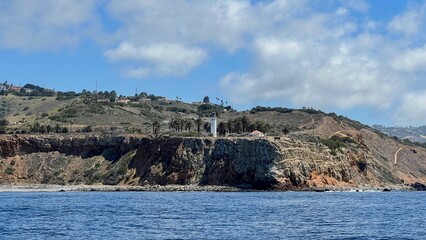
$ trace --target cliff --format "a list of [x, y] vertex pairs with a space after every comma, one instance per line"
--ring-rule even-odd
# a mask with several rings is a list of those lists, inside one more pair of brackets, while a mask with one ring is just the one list
[[426, 155], [424, 149], [417, 149], [416, 160], [410, 164], [392, 164], [385, 153], [373, 148], [374, 144], [367, 141], [355, 141], [336, 151], [322, 144], [287, 138], [275, 139], [223, 138], [155, 138], [128, 136], [106, 136], [16, 135], [0, 137], [0, 182], [7, 183], [92, 184], [97, 183], [112, 185], [166, 185], [171, 184], [190, 185], [222, 185], [261, 189], [297, 189], [335, 187], [340, 188], [363, 187], [383, 187], [401, 184], [425, 184], [426, 166], [424, 160]]

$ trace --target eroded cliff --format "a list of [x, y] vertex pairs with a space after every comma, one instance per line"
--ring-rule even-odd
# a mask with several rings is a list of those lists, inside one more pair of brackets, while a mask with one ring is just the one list
[[[143, 138], [128, 136], [32, 136], [17, 135], [0, 137], [0, 180], [4, 183], [43, 183], [66, 184], [87, 184], [100, 183], [112, 185], [165, 185], [169, 184], [194, 185], [223, 185], [261, 189], [296, 189], [330, 187], [381, 187], [399, 184], [413, 184], [417, 182], [425, 184], [424, 180], [426, 169], [425, 163], [420, 161], [411, 168], [409, 164], [399, 167], [379, 158], [380, 153], [371, 149], [366, 145], [355, 142], [336, 152], [322, 144], [286, 138], [274, 139], [224, 138]], [[424, 157], [424, 150], [419, 149], [418, 158]]]

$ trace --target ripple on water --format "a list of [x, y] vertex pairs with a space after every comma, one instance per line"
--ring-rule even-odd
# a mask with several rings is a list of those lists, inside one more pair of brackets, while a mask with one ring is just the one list
[[424, 201], [425, 193], [418, 192], [370, 193], [350, 193], [266, 192], [234, 193], [202, 192], [81, 192], [45, 193], [0, 193], [0, 230], [2, 238], [30, 239], [70, 239], [75, 238], [108, 239], [112, 238], [181, 239], [281, 239], [287, 238], [316, 239], [421, 239], [426, 235], [425, 225], [426, 208]]

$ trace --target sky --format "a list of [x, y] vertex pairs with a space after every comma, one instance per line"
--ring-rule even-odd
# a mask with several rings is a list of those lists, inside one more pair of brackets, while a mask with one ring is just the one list
[[132, 95], [141, 91], [174, 99], [178, 97], [187, 102], [201, 101], [207, 95], [214, 102], [221, 98], [237, 109], [246, 110], [258, 105], [296, 108], [309, 107], [346, 116], [366, 124], [380, 124], [388, 126], [413, 126], [426, 125], [426, 82], [424, 78], [426, 70], [426, 1], [416, 0], [241, 0], [235, 1], [213, 0], [0, 0], [0, 81], [21, 85], [29, 83], [61, 91], [95, 90], [114, 90], [123, 95]]

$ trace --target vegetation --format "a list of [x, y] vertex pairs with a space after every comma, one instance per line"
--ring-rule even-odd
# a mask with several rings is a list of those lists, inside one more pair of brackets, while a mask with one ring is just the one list
[[161, 124], [159, 121], [154, 121], [152, 124], [153, 132], [154, 134], [158, 134], [160, 132]]
[[293, 112], [293, 109], [278, 107], [272, 107], [274, 108], [269, 107], [257, 106], [253, 108], [250, 111], [251, 114], [255, 114], [257, 112], [273, 111], [283, 113], [289, 113]]
[[358, 160], [356, 163], [357, 166], [361, 172], [366, 173], [367, 169], [367, 161], [363, 159], [362, 160]]
[[14, 173], [15, 169], [13, 167], [9, 166], [5, 169], [5, 173], [9, 175], [12, 175]]
[[289, 134], [290, 131], [288, 127], [286, 125], [282, 131], [285, 136], [288, 134]]
[[203, 103], [208, 104], [210, 103], [209, 97], [207, 96], [206, 95], [203, 99]]
[[56, 100], [60, 101], [69, 100], [77, 97], [81, 95], [79, 94], [78, 94], [73, 91], [69, 91], [67, 92], [57, 92], [56, 99]]
[[251, 114], [254, 114], [258, 112], [272, 111], [282, 113], [290, 113], [296, 110], [301, 112], [305, 112], [311, 114], [321, 114], [325, 113], [319, 110], [316, 110], [312, 108], [308, 108], [304, 107], [301, 109], [294, 109], [279, 107], [268, 107], [258, 106], [253, 108], [250, 111]]
[[254, 122], [251, 121], [245, 116], [237, 118], [228, 120], [224, 126], [225, 129], [222, 131], [229, 133], [235, 133], [240, 134], [246, 132], [251, 132], [257, 130], [266, 133], [271, 129], [271, 125], [265, 122], [259, 120]]
[[337, 153], [337, 151], [341, 152], [341, 148], [345, 147], [348, 143], [354, 143], [356, 142], [352, 139], [348, 137], [343, 137], [343, 138], [336, 136], [332, 136], [331, 138], [323, 139], [321, 139], [321, 143], [325, 145], [331, 150], [331, 154], [334, 155], [338, 154]]
[[0, 134], [5, 134], [6, 132], [6, 126], [10, 123], [5, 119], [1, 119], [0, 122]]

